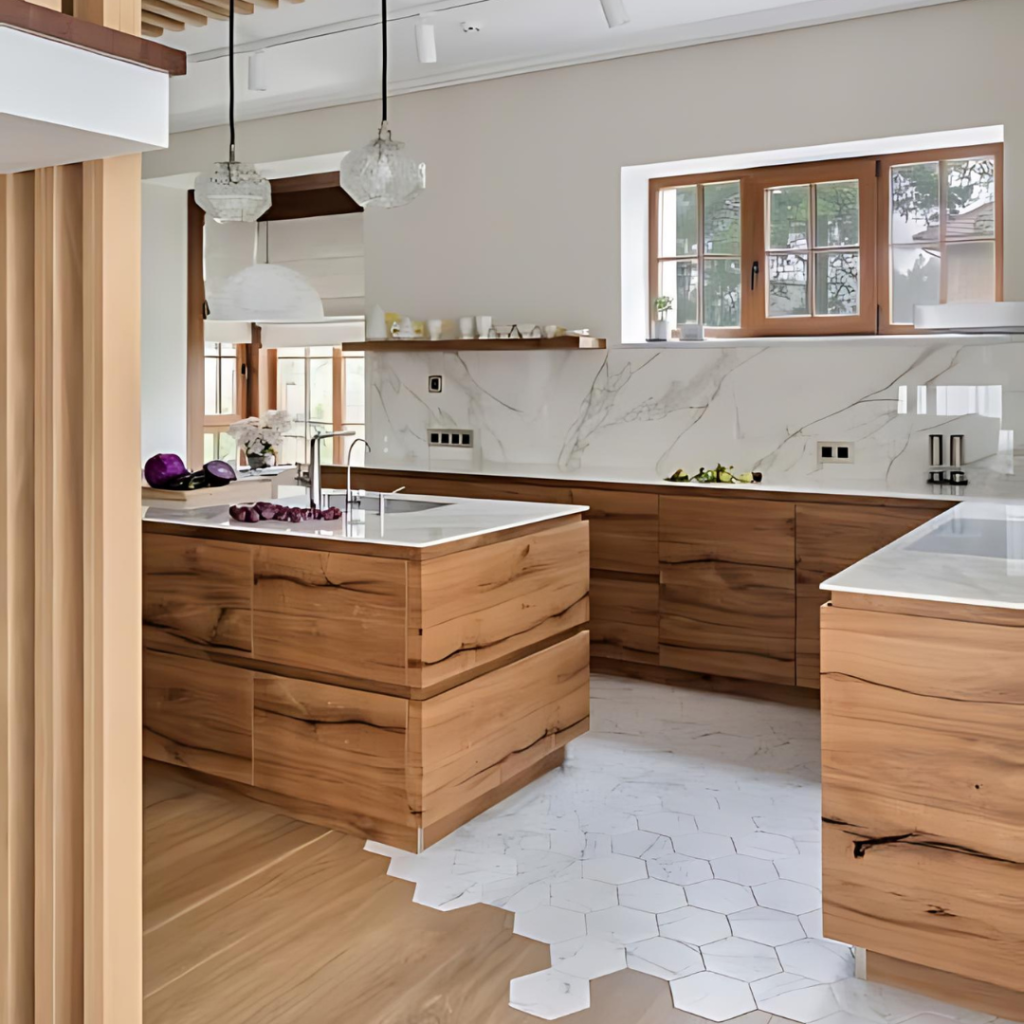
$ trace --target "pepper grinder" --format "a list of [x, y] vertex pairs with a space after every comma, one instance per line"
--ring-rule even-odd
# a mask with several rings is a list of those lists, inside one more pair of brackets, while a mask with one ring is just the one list
[[946, 477], [944, 471], [944, 437], [940, 434], [931, 434], [929, 438], [930, 470], [927, 481], [931, 484], [942, 484], [946, 482]]
[[951, 470], [949, 478], [950, 483], [962, 485], [968, 482], [963, 468], [964, 462], [964, 435], [957, 435], [950, 436], [950, 464]]

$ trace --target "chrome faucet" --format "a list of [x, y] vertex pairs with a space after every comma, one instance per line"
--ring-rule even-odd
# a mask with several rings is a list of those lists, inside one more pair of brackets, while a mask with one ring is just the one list
[[369, 443], [363, 438], [357, 438], [349, 447], [346, 457], [346, 495], [345, 512], [348, 514], [353, 504], [351, 480], [351, 466], [352, 453], [356, 444], [363, 443], [366, 447], [367, 454], [371, 453], [372, 449]]
[[352, 430], [345, 431], [318, 433], [313, 436], [310, 443], [309, 483], [310, 501], [310, 508], [319, 509], [322, 501], [321, 474], [320, 442], [327, 439], [349, 436], [354, 436], [356, 432]]

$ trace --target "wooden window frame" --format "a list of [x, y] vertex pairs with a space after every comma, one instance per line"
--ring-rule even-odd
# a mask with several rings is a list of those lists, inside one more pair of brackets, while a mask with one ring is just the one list
[[[879, 316], [879, 335], [933, 334], [935, 331], [914, 328], [908, 324], [891, 324], [891, 251], [890, 247], [891, 211], [891, 192], [889, 184], [892, 167], [903, 164], [962, 159], [971, 157], [992, 156], [995, 161], [996, 180], [995, 185], [995, 301], [1003, 300], [1004, 248], [1003, 143], [995, 143], [988, 145], [927, 150], [885, 155], [879, 159], [880, 201], [878, 205], [878, 253], [882, 258], [878, 276]], [[943, 260], [942, 273], [941, 302], [946, 300], [947, 266]], [[940, 197], [940, 215], [944, 226], [946, 217], [943, 203]]]
[[[1003, 298], [1004, 203], [1003, 190], [1003, 144], [997, 144], [957, 147], [828, 161], [800, 163], [650, 179], [648, 206], [648, 321], [653, 317], [653, 300], [659, 293], [661, 264], [687, 258], [659, 255], [660, 194], [667, 189], [739, 180], [741, 199], [741, 326], [734, 328], [704, 328], [707, 339], [733, 338], [934, 334], [905, 325], [891, 325], [890, 212], [889, 176], [892, 167], [897, 164], [991, 156], [996, 160], [995, 272], [997, 301]], [[765, 192], [769, 187], [793, 184], [812, 184], [857, 179], [861, 184], [860, 235], [860, 311], [856, 316], [810, 315], [803, 317], [768, 317], [766, 304], [767, 254], [765, 247]], [[810, 260], [818, 249], [812, 245], [805, 251]], [[693, 255], [701, 267], [703, 252]], [[759, 273], [754, 275], [754, 260], [759, 261]]]

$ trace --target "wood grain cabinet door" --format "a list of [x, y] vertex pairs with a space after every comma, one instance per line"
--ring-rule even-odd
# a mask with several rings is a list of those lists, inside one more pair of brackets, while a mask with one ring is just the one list
[[655, 576], [658, 571], [658, 495], [623, 491], [574, 488], [571, 493], [571, 503], [588, 506], [589, 510], [585, 515], [590, 524], [591, 552], [591, 568], [595, 570]]
[[941, 511], [940, 507], [869, 506], [814, 503], [799, 503], [796, 508], [797, 682], [801, 687], [820, 688], [820, 609], [830, 598], [820, 587], [824, 581], [931, 519]]
[[253, 674], [249, 670], [220, 664], [201, 658], [193, 658], [146, 650], [143, 657], [143, 752], [146, 757], [247, 784], [252, 784], [253, 766]]
[[789, 685], [795, 682], [795, 584], [794, 505], [790, 503], [727, 497], [721, 499], [685, 496], [661, 498], [659, 538], [661, 569], [659, 640], [659, 660], [663, 666], [703, 674]]

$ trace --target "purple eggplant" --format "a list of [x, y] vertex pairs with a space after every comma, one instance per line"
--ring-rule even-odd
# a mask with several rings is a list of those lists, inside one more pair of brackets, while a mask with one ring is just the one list
[[144, 468], [144, 476], [149, 486], [158, 489], [183, 489], [180, 482], [188, 476], [188, 470], [181, 458], [175, 454], [157, 454], [148, 459]]

